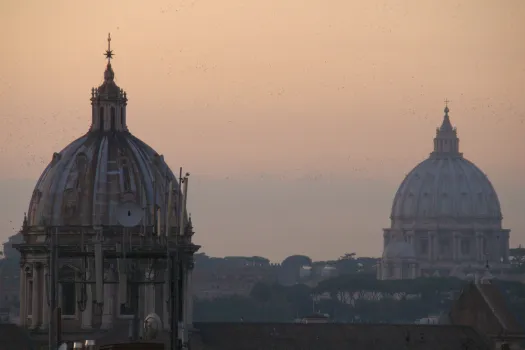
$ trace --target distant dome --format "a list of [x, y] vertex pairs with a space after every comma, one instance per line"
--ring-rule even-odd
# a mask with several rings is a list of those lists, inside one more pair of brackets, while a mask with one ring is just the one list
[[440, 158], [432, 157], [423, 161], [412, 170], [403, 181], [395, 196], [391, 214], [392, 219], [406, 219], [433, 218], [441, 216], [466, 217], [474, 218], [479, 217], [487, 217], [497, 219], [502, 217], [500, 205], [497, 195], [491, 183], [485, 174], [471, 162], [462, 157], [454, 158]]
[[383, 259], [387, 260], [390, 259], [405, 259], [407, 260], [416, 258], [416, 255], [413, 246], [403, 240], [396, 240], [389, 243], [383, 252]]
[[395, 279], [409, 279], [424, 276], [453, 276], [465, 279], [464, 267], [469, 267], [467, 272], [482, 270], [484, 261], [489, 261], [495, 268], [503, 270], [510, 268], [509, 253], [509, 244], [510, 230], [502, 228], [502, 217], [500, 205], [496, 192], [486, 175], [460, 152], [457, 129], [451, 124], [447, 99], [445, 107], [441, 126], [437, 128], [433, 143], [433, 149], [428, 158], [420, 163], [406, 175], [395, 195], [390, 214], [390, 227], [383, 229], [383, 257], [378, 265], [377, 277], [382, 280]]
[[437, 129], [436, 136], [434, 140], [434, 149], [429, 158], [417, 165], [405, 178], [397, 191], [392, 205], [391, 220], [409, 220], [445, 217], [480, 219], [480, 218], [501, 220], [502, 216], [500, 205], [496, 192], [488, 178], [477, 166], [463, 157], [462, 153], [459, 153], [459, 140], [456, 134], [456, 129], [452, 127], [448, 115], [448, 106], [445, 110], [445, 116], [442, 126]]
[[308, 257], [303, 255], [293, 255], [284, 259], [281, 264], [283, 268], [284, 267], [300, 268], [302, 266], [309, 266], [313, 263], [312, 262], [311, 258]]

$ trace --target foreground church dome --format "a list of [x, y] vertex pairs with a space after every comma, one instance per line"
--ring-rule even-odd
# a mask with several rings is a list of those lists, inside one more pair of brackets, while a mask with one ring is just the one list
[[[105, 336], [115, 340], [128, 337], [129, 320], [137, 317], [141, 321], [153, 314], [162, 319], [164, 331], [172, 329], [170, 319], [182, 326], [185, 340], [192, 327], [192, 284], [193, 255], [200, 247], [192, 243], [193, 231], [191, 220], [186, 214], [188, 174], [181, 178], [181, 187], [161, 155], [129, 132], [126, 121], [127, 95], [116, 83], [111, 61], [113, 54], [108, 35], [107, 63], [102, 84], [91, 91], [91, 125], [87, 133], [71, 143], [53, 157], [36, 184], [21, 231], [22, 241], [14, 247], [20, 251], [20, 326], [31, 328], [33, 337], [48, 339], [48, 334], [57, 335], [57, 321], [54, 315], [61, 315], [60, 340], [75, 341], [79, 339], [100, 339]], [[171, 255], [176, 266], [167, 263], [167, 254]], [[171, 310], [168, 301], [177, 306], [177, 311]], [[135, 340], [139, 338], [138, 332], [133, 332]]]
[[[176, 179], [163, 158], [153, 149], [128, 131], [126, 109], [128, 99], [126, 93], [115, 83], [115, 76], [110, 60], [112, 54], [110, 50], [103, 83], [97, 88], [91, 90], [92, 117], [91, 126], [88, 132], [68, 145], [61, 151], [53, 155], [52, 160], [42, 174], [36, 185], [30, 202], [27, 220], [28, 226], [109, 226], [118, 225], [116, 211], [121, 202], [134, 202], [144, 208], [144, 225], [152, 225], [154, 221], [153, 210], [153, 202], [163, 213], [166, 203], [167, 185], [171, 181], [176, 184]], [[177, 204], [175, 200], [172, 207], [174, 212]]]
[[[451, 124], [448, 105], [446, 106], [442, 124], [437, 130], [434, 140], [434, 149], [430, 156], [415, 167], [404, 179], [395, 195], [391, 212], [391, 227], [384, 230], [384, 254], [378, 269], [378, 278], [383, 279], [412, 278], [420, 276], [446, 276], [456, 274], [464, 275], [484, 269], [488, 261], [494, 269], [505, 270], [509, 265], [509, 236], [510, 230], [502, 229], [502, 213], [497, 193], [487, 176], [473, 163], [463, 157], [459, 150], [459, 140], [456, 129]], [[397, 252], [400, 247], [404, 247], [403, 251], [409, 251], [407, 244], [413, 248], [405, 258], [400, 253], [398, 259], [392, 259], [392, 252]]]

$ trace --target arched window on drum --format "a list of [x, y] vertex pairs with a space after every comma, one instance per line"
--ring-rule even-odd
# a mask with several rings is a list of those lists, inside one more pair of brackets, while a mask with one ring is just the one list
[[116, 111], [115, 107], [111, 107], [111, 114], [110, 118], [111, 126], [111, 131], [116, 131]]
[[99, 110], [99, 130], [103, 131], [104, 129], [104, 108], [102, 105]]
[[126, 125], [126, 109], [127, 108], [123, 107], [121, 109], [121, 124], [124, 128]]
[[134, 285], [129, 285], [127, 296], [127, 300], [123, 303], [119, 305], [119, 315], [122, 316], [131, 316], [135, 314], [134, 310], [135, 304], [134, 306], [135, 301], [139, 298], [138, 284], [132, 284]]
[[62, 310], [62, 314], [64, 318], [70, 318], [76, 316], [77, 306], [77, 297], [75, 279], [77, 272], [75, 269], [70, 266], [63, 266], [59, 272], [59, 276], [62, 281], [59, 285], [59, 304]]

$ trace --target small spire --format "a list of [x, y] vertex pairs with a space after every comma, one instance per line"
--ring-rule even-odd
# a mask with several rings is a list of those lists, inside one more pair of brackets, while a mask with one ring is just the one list
[[104, 54], [108, 60], [108, 65], [110, 65], [110, 62], [114, 54], [112, 49], [111, 51], [111, 37], [109, 32], [108, 35], [108, 39], [107, 37], [108, 44], [108, 48]]
[[23, 223], [22, 227], [24, 231], [28, 226], [28, 220], [27, 213], [24, 212]]
[[451, 102], [447, 99], [445, 99], [445, 106], [444, 113], [445, 111], [445, 116], [448, 116], [449, 109], [448, 107], [448, 103]]
[[441, 131], [447, 131], [445, 132], [452, 131], [453, 129], [452, 124], [451, 124], [449, 115], [448, 114], [450, 110], [448, 107], [448, 103], [451, 102], [447, 99], [445, 99], [445, 103], [444, 114], [445, 112], [444, 118], [442, 124], [440, 128]]
[[111, 59], [112, 59], [114, 55], [113, 50], [111, 50], [111, 36], [109, 32], [107, 40], [108, 42], [108, 47], [104, 55], [107, 59], [108, 60], [106, 69], [104, 73], [104, 80], [107, 81], [113, 81], [114, 79], [114, 72], [111, 66]]
[[[126, 93], [115, 83], [115, 74], [112, 68], [111, 61], [115, 56], [111, 47], [111, 36], [109, 32], [107, 39], [108, 46], [104, 54], [107, 59], [107, 64], [103, 76], [104, 80], [102, 84], [92, 90], [91, 95], [91, 105], [97, 107], [93, 109], [92, 116], [92, 124], [91, 131], [127, 131], [125, 109], [127, 101]], [[105, 122], [106, 119], [110, 119], [110, 123]]]
[[436, 136], [434, 140], [434, 150], [433, 154], [436, 155], [457, 156], [461, 156], [461, 153], [459, 153], [459, 140], [456, 133], [456, 129], [452, 125], [449, 114], [450, 110], [448, 106], [449, 100], [445, 99], [445, 103], [444, 114], [441, 126], [436, 130]]

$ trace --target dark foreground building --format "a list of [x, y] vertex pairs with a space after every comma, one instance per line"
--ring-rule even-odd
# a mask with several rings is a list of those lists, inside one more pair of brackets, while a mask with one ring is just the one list
[[[399, 349], [444, 350], [490, 350], [494, 349], [493, 343], [470, 327], [466, 326], [438, 325], [375, 325], [353, 324], [296, 324], [220, 323], [196, 323], [191, 339], [191, 350], [348, 350], [395, 350]], [[14, 325], [0, 325], [0, 350], [17, 350], [44, 349], [48, 345], [44, 342], [32, 342], [25, 331]], [[127, 331], [115, 329], [96, 341], [98, 346], [128, 342]], [[163, 333], [158, 339], [148, 342], [168, 344], [169, 333]]]
[[[357, 350], [380, 350], [415, 349], [428, 350], [439, 349], [456, 350], [476, 349], [485, 350], [494, 349], [492, 342], [468, 326], [440, 325], [398, 325], [336, 324], [253, 323], [195, 323], [195, 329], [192, 333], [191, 342], [191, 350], [344, 350], [348, 349]], [[103, 345], [127, 342], [127, 332], [108, 334], [97, 341], [98, 345]], [[159, 338], [151, 342], [168, 344], [169, 334], [163, 333]]]
[[500, 287], [498, 282], [493, 280], [485, 280], [480, 282], [469, 283], [463, 290], [459, 297], [452, 306], [448, 315], [449, 323], [456, 325], [465, 325], [473, 327], [488, 338], [495, 344], [496, 348], [500, 348], [504, 344], [509, 345], [511, 349], [521, 349], [525, 348], [525, 329], [522, 317], [525, 316], [517, 314], [513, 308], [509, 306], [504, 290]]

